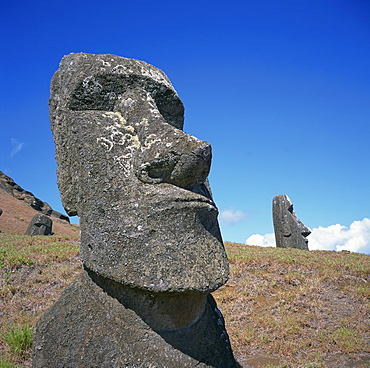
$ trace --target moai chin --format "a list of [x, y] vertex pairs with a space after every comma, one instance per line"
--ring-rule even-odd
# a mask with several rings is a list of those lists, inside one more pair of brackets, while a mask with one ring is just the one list
[[[89, 367], [92, 361], [99, 361], [98, 367], [122, 366], [143, 367], [152, 366], [191, 367], [195, 364], [206, 367], [234, 367], [235, 363], [221, 316], [210, 293], [226, 282], [229, 270], [217, 219], [218, 212], [213, 200], [207, 178], [211, 162], [211, 145], [183, 132], [184, 107], [168, 78], [161, 70], [144, 62], [111, 55], [94, 55], [81, 53], [64, 56], [51, 82], [50, 117], [56, 148], [58, 184], [63, 204], [68, 214], [79, 216], [81, 232], [81, 257], [84, 267], [82, 275], [74, 281], [57, 302], [39, 321], [34, 344], [34, 367], [51, 367], [56, 361], [48, 358], [55, 347], [64, 366]], [[96, 337], [90, 336], [92, 330], [105, 332], [108, 343], [101, 342], [93, 349]], [[66, 326], [72, 321], [69, 313], [74, 313], [74, 324], [79, 332], [71, 334]], [[108, 322], [104, 317], [107, 304], [111, 306], [112, 312]], [[85, 365], [73, 365], [73, 359], [86, 359]], [[148, 343], [143, 345], [143, 331], [149, 332]], [[88, 322], [90, 300], [95, 306], [90, 308], [94, 317]], [[114, 357], [115, 366], [105, 362], [108, 356]], [[59, 342], [44, 343], [47, 339]]]
[[298, 218], [293, 209], [293, 204], [287, 195], [278, 195], [273, 198], [273, 219], [276, 243], [276, 247], [285, 248], [295, 248], [304, 250], [308, 250], [308, 241], [306, 238], [312, 231], [304, 225]]

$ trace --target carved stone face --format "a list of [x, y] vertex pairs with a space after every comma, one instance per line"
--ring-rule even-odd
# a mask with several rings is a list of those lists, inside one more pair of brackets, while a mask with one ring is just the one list
[[297, 217], [293, 209], [293, 204], [287, 195], [279, 195], [274, 197], [273, 202], [273, 218], [275, 234], [276, 244], [277, 247], [286, 248], [295, 248], [308, 250], [308, 241], [306, 238], [311, 232]]
[[63, 203], [69, 215], [79, 215], [81, 227], [81, 256], [86, 267], [104, 276], [132, 287], [157, 292], [210, 292], [226, 282], [228, 274], [228, 264], [224, 250], [217, 220], [218, 211], [212, 199], [207, 179], [211, 162], [211, 148], [209, 144], [183, 132], [183, 105], [165, 74], [158, 69], [143, 62], [110, 55], [71, 54], [63, 58], [59, 69], [54, 75], [51, 86], [50, 115], [56, 148], [56, 157], [58, 164], [58, 183]]

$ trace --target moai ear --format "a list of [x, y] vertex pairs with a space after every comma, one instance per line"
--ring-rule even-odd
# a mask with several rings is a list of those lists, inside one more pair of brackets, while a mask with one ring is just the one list
[[67, 107], [66, 91], [62, 89], [64, 75], [63, 76], [59, 69], [54, 75], [52, 79], [50, 88], [51, 92], [49, 102], [49, 115], [56, 148], [56, 160], [58, 165], [57, 169], [58, 185], [61, 197], [62, 203], [66, 211], [69, 216], [74, 216], [78, 214], [76, 203], [75, 183], [76, 177], [77, 176], [72, 174], [73, 165], [71, 161], [70, 146], [72, 145], [68, 141], [69, 134], [66, 134], [66, 131], [70, 130], [69, 111]]
[[71, 173], [67, 165], [63, 163], [59, 163], [57, 170], [58, 180], [58, 185], [63, 206], [66, 212], [70, 216], [74, 216], [78, 215], [78, 209], [76, 201], [77, 196], [76, 189], [77, 185], [74, 177]]
[[292, 235], [291, 224], [293, 207], [291, 202], [286, 195], [278, 195], [273, 198], [273, 217], [275, 234], [279, 240], [281, 236], [288, 237]]

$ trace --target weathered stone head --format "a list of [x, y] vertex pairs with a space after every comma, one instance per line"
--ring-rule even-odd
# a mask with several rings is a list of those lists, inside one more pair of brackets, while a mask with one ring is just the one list
[[273, 200], [273, 219], [276, 243], [276, 246], [282, 248], [296, 248], [306, 250], [308, 250], [308, 241], [306, 238], [311, 232], [297, 217], [293, 209], [293, 204], [287, 195], [276, 195]]
[[39, 235], [52, 235], [52, 225], [53, 221], [47, 216], [43, 214], [35, 214], [31, 220], [25, 233], [27, 235], [32, 235], [30, 236]]
[[56, 146], [56, 158], [58, 165], [58, 183], [63, 204], [68, 214], [80, 216], [81, 232], [81, 256], [85, 266], [100, 275], [128, 286], [154, 292], [195, 292], [208, 293], [226, 282], [228, 275], [228, 264], [222, 242], [217, 219], [218, 212], [212, 198], [207, 178], [211, 162], [211, 145], [182, 131], [184, 108], [181, 101], [166, 75], [160, 70], [144, 62], [110, 55], [95, 55], [80, 53], [65, 56], [53, 78], [51, 86], [50, 111], [52, 129]]

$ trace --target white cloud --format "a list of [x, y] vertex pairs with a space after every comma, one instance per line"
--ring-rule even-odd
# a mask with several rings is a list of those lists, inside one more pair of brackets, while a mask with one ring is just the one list
[[15, 139], [13, 137], [11, 140], [11, 144], [12, 148], [10, 156], [12, 157], [20, 151], [23, 147], [24, 143], [23, 142], [19, 142]]
[[221, 225], [227, 227], [227, 226], [231, 226], [242, 221], [246, 218], [246, 214], [241, 211], [237, 210], [230, 209], [226, 209], [226, 210], [221, 211], [219, 218]]
[[[360, 221], [355, 221], [348, 227], [339, 224], [331, 225], [327, 227], [320, 227], [312, 229], [312, 233], [307, 237], [308, 241], [309, 250], [333, 250], [338, 251], [347, 250], [352, 252], [356, 252], [370, 254], [370, 219], [365, 218]], [[246, 239], [246, 244], [250, 245], [267, 246], [276, 247], [274, 233], [265, 235], [255, 234]]]
[[354, 221], [348, 228], [339, 224], [332, 225], [325, 228], [323, 227], [312, 229], [312, 233], [308, 236], [309, 243], [308, 244], [310, 250], [318, 249], [321, 250], [334, 250], [338, 251], [347, 250], [355, 252], [370, 254], [370, 219], [365, 218], [361, 221]]
[[274, 233], [270, 233], [265, 235], [256, 234], [252, 235], [246, 240], [246, 244], [250, 245], [254, 245], [266, 247], [274, 247], [276, 246], [275, 237]]

